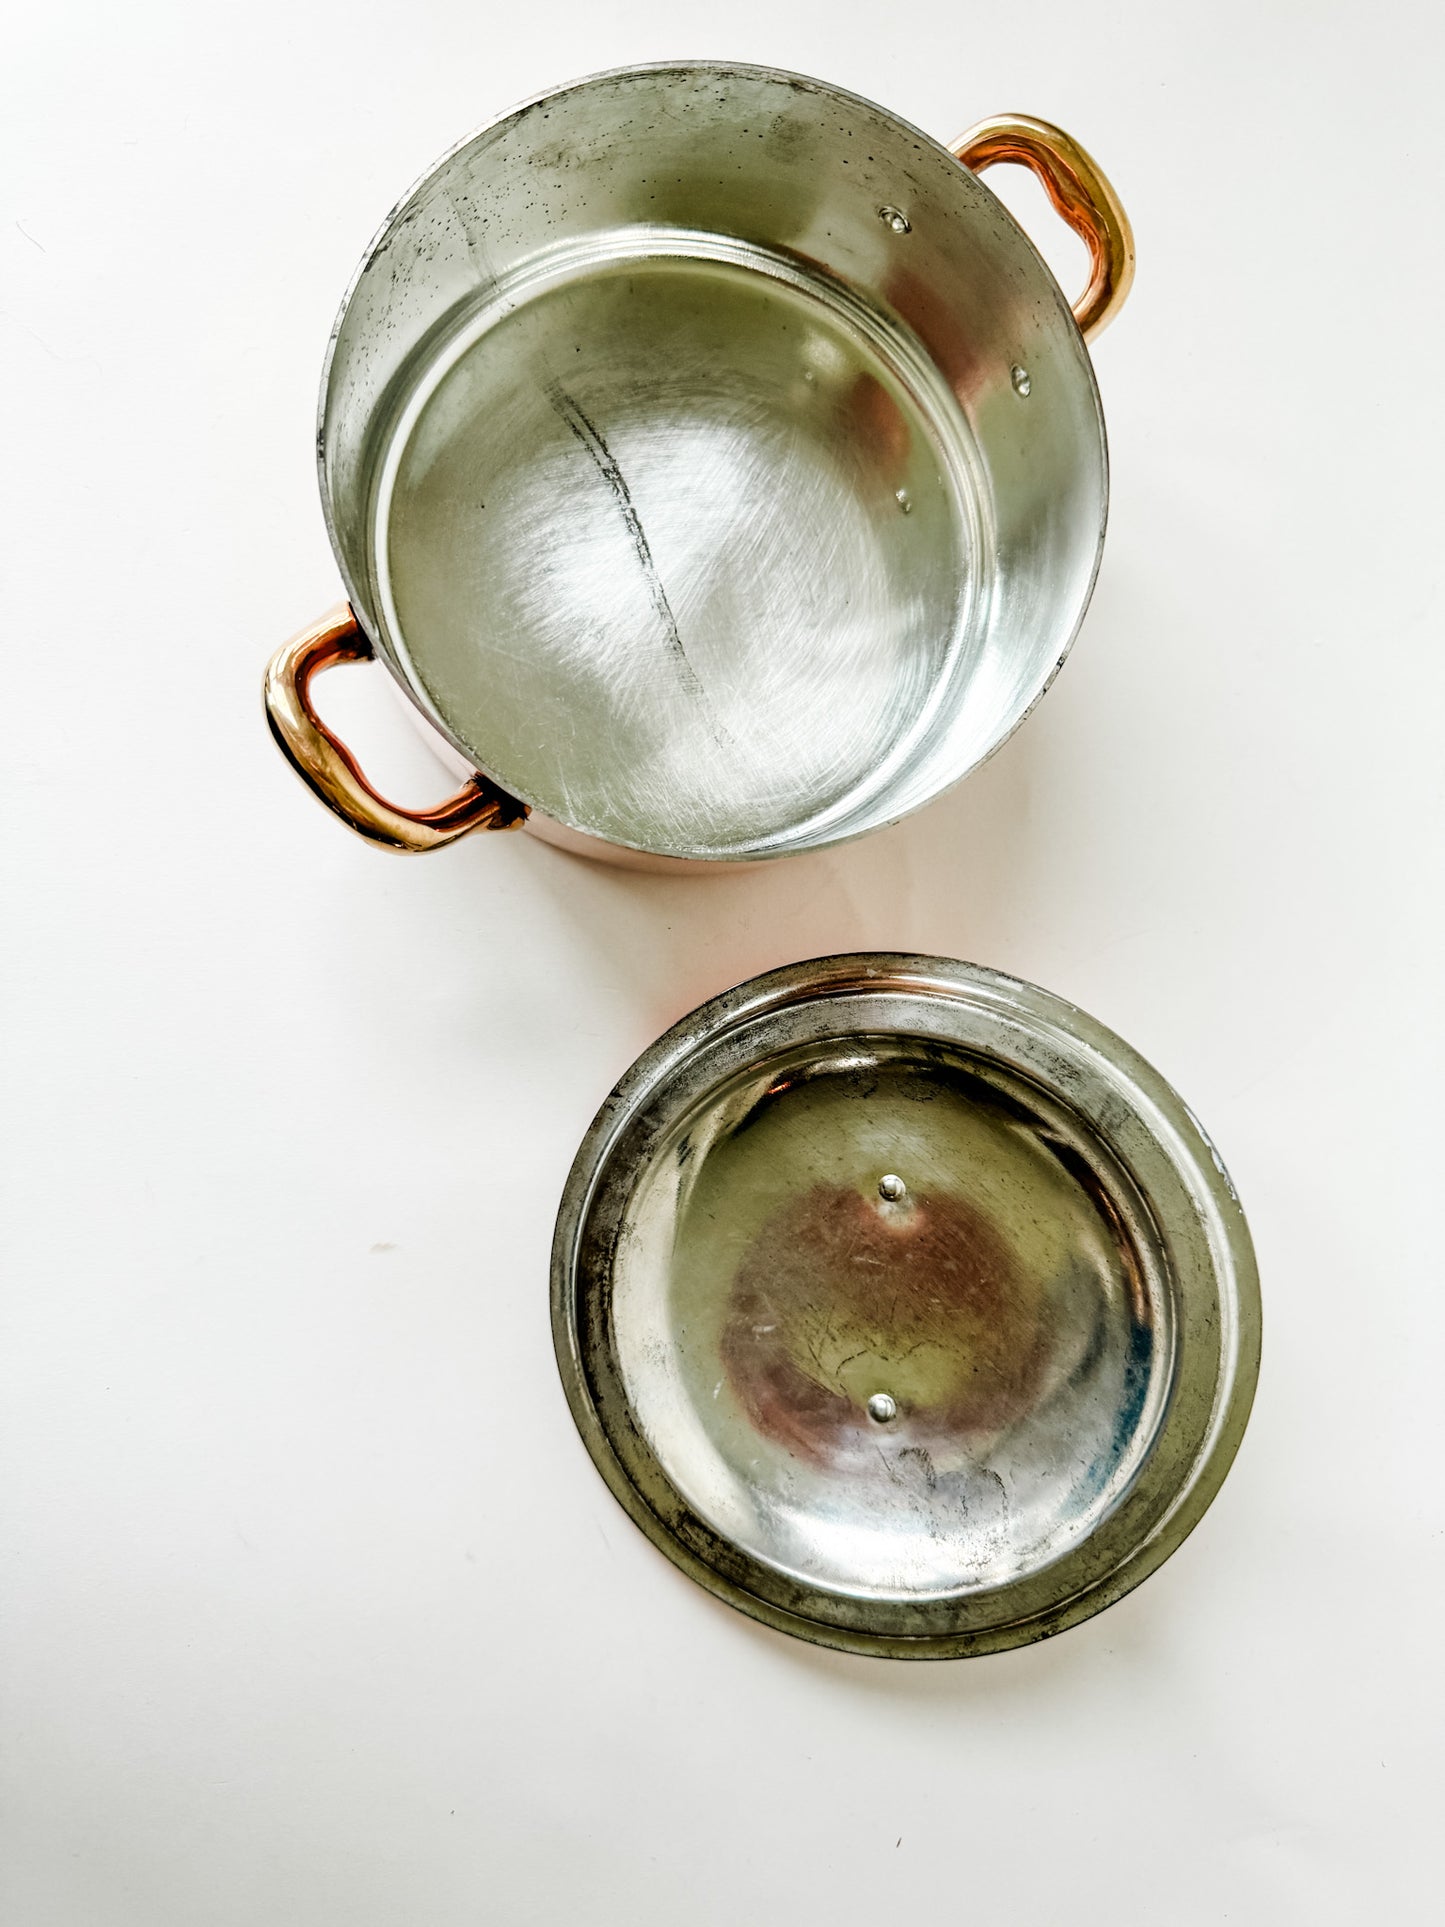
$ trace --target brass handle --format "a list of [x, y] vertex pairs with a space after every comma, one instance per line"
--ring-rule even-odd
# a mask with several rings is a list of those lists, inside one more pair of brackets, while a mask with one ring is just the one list
[[1001, 162], [1018, 162], [1028, 167], [1039, 179], [1060, 217], [1085, 241], [1091, 257], [1091, 276], [1086, 290], [1072, 308], [1076, 322], [1085, 339], [1095, 338], [1115, 316], [1127, 296], [1136, 269], [1132, 228], [1115, 191], [1089, 154], [1057, 126], [1025, 115], [1001, 115], [981, 122], [961, 137], [952, 150], [959, 161], [976, 173]]
[[434, 810], [412, 812], [386, 802], [368, 783], [351, 753], [322, 722], [310, 702], [310, 682], [315, 675], [336, 664], [372, 659], [372, 646], [349, 606], [344, 604], [282, 647], [269, 664], [264, 681], [265, 709], [273, 737], [295, 771], [321, 801], [359, 835], [402, 852], [420, 852], [439, 848], [476, 829], [501, 830], [518, 826], [529, 814], [527, 807], [479, 775]]

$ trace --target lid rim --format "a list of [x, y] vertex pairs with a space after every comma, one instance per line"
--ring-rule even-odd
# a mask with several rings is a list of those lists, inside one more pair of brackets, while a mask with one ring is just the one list
[[[1049, 1636], [1112, 1604], [1159, 1567], [1202, 1518], [1230, 1467], [1247, 1423], [1257, 1376], [1260, 1341], [1258, 1279], [1247, 1224], [1224, 1165], [1183, 1099], [1139, 1054], [1087, 1013], [1023, 980], [948, 959], [904, 953], [855, 953], [809, 960], [746, 981], [688, 1014], [641, 1054], [604, 1103], [580, 1146], [561, 1201], [553, 1249], [552, 1312], [558, 1363], [573, 1419], [609, 1489], [656, 1546], [714, 1596], [775, 1629], [833, 1649], [888, 1657], [943, 1658], [997, 1651]], [[752, 1034], [789, 1014], [862, 996], [920, 1000], [937, 1012], [966, 1011], [999, 1033], [1064, 1045], [1119, 1108], [1111, 1126], [1080, 1112], [1111, 1152], [1132, 1135], [1152, 1150], [1146, 1176], [1165, 1206], [1173, 1290], [1194, 1292], [1189, 1356], [1176, 1358], [1182, 1389], [1145, 1450], [1138, 1475], [1153, 1480], [1137, 1503], [1134, 1486], [1073, 1545], [1018, 1580], [899, 1605], [862, 1593], [846, 1611], [831, 1587], [796, 1585], [696, 1515], [644, 1443], [629, 1414], [599, 1409], [589, 1344], [599, 1343], [588, 1322], [589, 1294], [610, 1293], [610, 1277], [586, 1242], [605, 1182], [623, 1183], [612, 1164], [625, 1132], [691, 1068], [738, 1054]], [[1043, 1083], [1051, 1098], [1073, 1106], [1079, 1093]], [[1211, 1288], [1217, 1303], [1200, 1318], [1201, 1295]], [[1146, 1184], [1145, 1203], [1156, 1212], [1162, 1203]], [[997, 1612], [1012, 1596], [1020, 1610]]]

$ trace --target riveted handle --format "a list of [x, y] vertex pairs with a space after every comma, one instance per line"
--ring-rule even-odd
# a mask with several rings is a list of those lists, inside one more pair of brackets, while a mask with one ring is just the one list
[[1015, 162], [1026, 166], [1037, 176], [1062, 219], [1083, 239], [1090, 252], [1091, 274], [1087, 289], [1072, 308], [1076, 322], [1085, 339], [1094, 339], [1108, 325], [1124, 302], [1135, 274], [1133, 231], [1115, 191], [1089, 154], [1065, 132], [1049, 123], [1024, 115], [1001, 115], [981, 122], [962, 136], [952, 149], [957, 159], [977, 174], [996, 163]]
[[310, 680], [322, 670], [341, 663], [371, 660], [373, 648], [349, 606], [344, 604], [283, 646], [269, 664], [263, 685], [267, 720], [278, 746], [300, 778], [334, 814], [361, 836], [395, 850], [412, 853], [437, 849], [475, 830], [502, 830], [518, 826], [529, 814], [527, 807], [478, 775], [447, 801], [428, 811], [407, 811], [387, 802], [371, 787], [351, 753], [318, 717], [310, 700]]

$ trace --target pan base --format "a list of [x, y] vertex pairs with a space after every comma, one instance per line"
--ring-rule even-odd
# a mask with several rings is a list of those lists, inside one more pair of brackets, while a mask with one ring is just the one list
[[964, 415], [917, 343], [837, 285], [780, 256], [720, 238], [648, 229], [546, 257], [415, 358], [393, 414], [373, 514], [373, 578], [390, 639], [458, 748], [507, 788], [561, 823], [636, 848], [683, 856], [755, 856], [863, 830], [893, 815], [889, 793], [931, 732], [951, 719], [977, 648], [990, 556], [986, 507]]

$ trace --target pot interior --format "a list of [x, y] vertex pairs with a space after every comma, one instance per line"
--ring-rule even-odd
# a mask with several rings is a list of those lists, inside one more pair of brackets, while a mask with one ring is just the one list
[[420, 704], [468, 759], [545, 815], [589, 834], [658, 854], [741, 858], [819, 846], [895, 818], [958, 778], [1003, 738], [1046, 683], [1072, 635], [1091, 585], [1103, 519], [1103, 442], [1088, 359], [1052, 278], [999, 204], [947, 154], [880, 110], [816, 84], [748, 69], [681, 68], [605, 76], [521, 110], [447, 159], [392, 219], [343, 312], [325, 391], [322, 482], [357, 612]]

